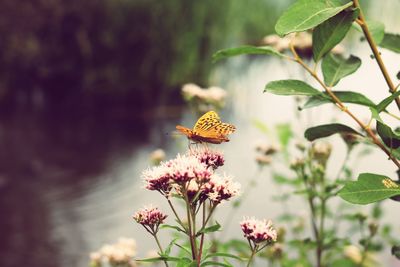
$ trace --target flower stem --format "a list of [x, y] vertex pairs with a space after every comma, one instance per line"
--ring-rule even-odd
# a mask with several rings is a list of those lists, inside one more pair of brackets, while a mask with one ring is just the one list
[[310, 69], [298, 55], [292, 43], [290, 45], [291, 50], [295, 57], [290, 59], [300, 64], [303, 68], [307, 70], [311, 76], [315, 78], [316, 81], [320, 84], [335, 103], [337, 107], [338, 107], [344, 112], [348, 114], [352, 119], [356, 121], [359, 126], [363, 129], [372, 140], [372, 142], [376, 145], [387, 154], [387, 155], [400, 170], [400, 163], [391, 153], [378, 138], [368, 125], [366, 125], [351, 112], [336, 95], [332, 92], [330, 88], [324, 84], [324, 83], [314, 71]]
[[193, 260], [196, 260], [197, 258], [196, 244], [195, 235], [193, 232], [192, 227], [192, 222], [191, 213], [190, 209], [191, 205], [187, 195], [187, 192], [184, 192], [186, 209], [188, 226], [188, 234], [191, 247], [192, 257]]
[[254, 257], [257, 251], [257, 245], [254, 246], [254, 249], [250, 244], [250, 246], [252, 250], [252, 252], [248, 262], [247, 267], [250, 267]]
[[[372, 51], [381, 71], [388, 86], [391, 93], [393, 94], [395, 93], [397, 89], [390, 77], [390, 76], [378, 50], [377, 46], [370, 32], [367, 24], [362, 10], [359, 3], [359, 0], [354, 0], [353, 3], [354, 3], [354, 7], [359, 9], [360, 10], [358, 18], [356, 21], [360, 26], [365, 36]], [[400, 111], [400, 99], [397, 97], [395, 100], [398, 108]]]
[[[154, 237], [159, 248], [161, 254], [162, 254], [163, 256], [164, 252], [158, 238], [156, 233], [152, 236]], [[170, 267], [169, 266], [166, 260], [163, 260], [165, 264], [166, 267]]]
[[171, 199], [167, 199], [168, 203], [176, 218], [178, 223], [186, 230], [187, 230], [184, 224], [183, 224], [176, 211], [172, 204], [173, 203], [169, 200]]

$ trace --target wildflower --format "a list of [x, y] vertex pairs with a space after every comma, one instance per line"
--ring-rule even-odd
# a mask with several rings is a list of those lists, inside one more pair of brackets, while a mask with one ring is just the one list
[[133, 215], [133, 219], [138, 223], [143, 225], [147, 230], [151, 230], [152, 233], [156, 233], [160, 224], [162, 224], [167, 217], [167, 215], [163, 214], [157, 207], [147, 206], [149, 207], [145, 207], [138, 211]]
[[161, 163], [165, 158], [166, 154], [165, 154], [164, 150], [160, 149], [155, 149], [150, 155], [150, 161], [151, 161], [153, 165], [157, 165]]
[[327, 161], [330, 156], [332, 149], [332, 145], [326, 142], [317, 142], [312, 144], [311, 152], [316, 160], [320, 163], [320, 164], [325, 165]]
[[274, 144], [270, 145], [264, 143], [260, 143], [256, 145], [256, 151], [259, 152], [264, 155], [272, 155], [279, 151], [279, 147], [278, 146]]
[[263, 166], [261, 165], [269, 165], [272, 161], [272, 157], [265, 155], [260, 155], [256, 156], [256, 161], [259, 165]]
[[257, 220], [253, 217], [251, 218], [244, 218], [240, 225], [245, 237], [250, 241], [251, 241], [255, 244], [259, 244], [264, 242], [271, 243], [276, 241], [277, 239], [277, 234], [276, 230], [272, 227], [272, 222], [269, 220]]
[[353, 262], [357, 264], [360, 264], [362, 260], [362, 256], [361, 252], [359, 248], [353, 245], [349, 245], [344, 248], [344, 255], [348, 258]]
[[208, 168], [212, 168], [214, 170], [218, 168], [219, 167], [224, 165], [224, 156], [222, 152], [215, 150], [208, 149], [203, 147], [204, 148], [196, 149], [194, 150], [189, 152], [189, 153], [197, 158], [201, 163], [205, 164]]
[[231, 177], [225, 175], [221, 176], [214, 174], [211, 178], [209, 182], [205, 184], [204, 194], [215, 204], [219, 204], [223, 200], [228, 200], [233, 197], [238, 195], [240, 191], [240, 184], [236, 182], [233, 182]]
[[204, 105], [209, 104], [213, 105], [218, 108], [223, 106], [227, 94], [225, 90], [219, 87], [214, 86], [204, 89], [193, 83], [189, 83], [184, 85], [181, 90], [184, 98], [187, 102], [197, 101], [199, 105]]
[[[266, 36], [261, 40], [262, 44], [271, 46], [275, 49], [280, 52], [288, 51], [290, 48], [291, 41], [294, 47], [300, 55], [308, 58], [312, 56], [312, 35], [308, 32], [299, 32], [301, 33], [289, 34], [282, 38], [275, 34]], [[344, 54], [344, 47], [340, 45], [336, 45], [331, 51], [332, 53], [337, 54]]]
[[194, 156], [190, 155], [184, 155], [182, 156], [178, 154], [177, 158], [169, 161], [164, 164], [172, 180], [178, 184], [183, 184], [192, 180], [193, 179], [200, 183], [204, 183], [209, 181], [212, 173], [208, 170], [206, 165], [200, 162], [198, 158]]
[[132, 258], [132, 257], [136, 255], [136, 243], [134, 239], [124, 238], [119, 238], [118, 242], [113, 244], [106, 244], [101, 247], [99, 251], [94, 252], [90, 253], [91, 266], [101, 266], [101, 262], [107, 262], [113, 264], [127, 265], [132, 266], [136, 266]]
[[302, 158], [298, 158], [294, 160], [290, 163], [290, 168], [293, 170], [299, 170], [303, 168], [305, 164], [305, 160]]
[[164, 196], [168, 196], [172, 188], [171, 181], [171, 176], [169, 170], [165, 165], [160, 165], [162, 166], [156, 166], [151, 169], [145, 170], [142, 174], [143, 179], [144, 177], [145, 183], [145, 188], [149, 190], [153, 190], [158, 191]]

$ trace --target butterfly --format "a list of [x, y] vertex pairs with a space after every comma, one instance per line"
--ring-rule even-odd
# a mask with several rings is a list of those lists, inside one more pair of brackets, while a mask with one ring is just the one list
[[223, 142], [228, 142], [229, 140], [226, 135], [233, 133], [236, 129], [235, 126], [227, 123], [223, 123], [216, 112], [210, 111], [200, 117], [194, 126], [192, 130], [183, 126], [179, 125], [176, 126], [176, 129], [188, 137], [188, 139], [192, 140], [196, 142], [204, 142], [208, 143], [219, 144]]

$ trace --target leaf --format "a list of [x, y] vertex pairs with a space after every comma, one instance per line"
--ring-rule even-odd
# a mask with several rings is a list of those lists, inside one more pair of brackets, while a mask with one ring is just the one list
[[399, 261], [400, 259], [400, 246], [396, 245], [394, 245], [391, 249], [391, 254], [395, 256]]
[[379, 46], [397, 53], [400, 53], [400, 36], [399, 34], [385, 33], [383, 39], [379, 44]]
[[339, 191], [338, 195], [343, 199], [351, 203], [356, 204], [367, 204], [372, 203], [398, 195], [400, 195], [400, 186], [395, 182], [386, 176], [376, 174], [368, 173], [364, 173], [359, 175], [358, 180], [349, 182]]
[[172, 247], [176, 244], [174, 243], [179, 239], [177, 238], [176, 238], [172, 240], [164, 251], [164, 254], [167, 256], [169, 256], [171, 252]]
[[[367, 21], [367, 23], [369, 31], [370, 32], [375, 43], [378, 45], [382, 42], [383, 39], [385, 34], [384, 32], [385, 28], [384, 24], [378, 21]], [[361, 28], [358, 24], [354, 24], [354, 26], [359, 32], [363, 32]]]
[[[342, 101], [340, 102], [347, 103], [357, 104], [359, 105], [371, 107], [375, 107], [375, 104], [368, 98], [362, 94], [356, 92], [350, 91], [331, 91]], [[329, 103], [334, 103], [333, 101], [325, 91], [322, 95], [311, 96], [306, 102], [302, 108], [303, 109], [309, 108]]]
[[354, 10], [348, 11], [343, 11], [319, 25], [314, 29], [312, 37], [313, 47], [313, 57], [315, 62], [318, 62], [322, 57], [343, 40], [350, 28], [353, 22], [358, 15], [358, 9]]
[[286, 149], [289, 142], [293, 135], [293, 133], [290, 124], [284, 123], [285, 124], [280, 124], [276, 125], [277, 135], [278, 135], [281, 146]]
[[326, 56], [323, 60], [321, 65], [325, 84], [331, 87], [336, 85], [341, 79], [355, 72], [359, 68], [361, 64], [361, 60], [357, 57], [351, 55], [350, 57], [346, 59], [338, 55], [334, 55], [331, 53]]
[[334, 16], [343, 10], [351, 6], [353, 2], [349, 2], [343, 5], [342, 5], [340, 1], [334, 0], [299, 0], [289, 7], [282, 15], [278, 20], [275, 26], [276, 31], [281, 37], [292, 32], [298, 32], [307, 30], [312, 28], [320, 24], [326, 20]]
[[213, 62], [215, 62], [221, 59], [241, 55], [251, 54], [268, 55], [273, 55], [281, 57], [285, 56], [273, 48], [269, 46], [262, 46], [258, 47], [254, 46], [240, 46], [242, 47], [231, 48], [217, 51], [213, 56]]
[[208, 258], [219, 257], [226, 257], [236, 259], [240, 261], [243, 261], [243, 258], [240, 257], [232, 254], [227, 253], [223, 253], [218, 252], [214, 253], [206, 254], [208, 255], [204, 258], [206, 259]]
[[164, 229], [167, 228], [177, 230], [177, 231], [185, 233], [185, 232], [186, 231], [181, 228], [177, 226], [166, 224], [162, 224], [160, 227], [160, 229]]
[[219, 266], [230, 267], [234, 267], [231, 264], [219, 262], [213, 261], [209, 261], [201, 263], [200, 267], [201, 266]]
[[310, 141], [313, 141], [317, 139], [330, 136], [337, 133], [349, 133], [356, 134], [362, 136], [362, 135], [353, 129], [345, 125], [336, 123], [332, 123], [334, 124], [329, 124], [321, 125], [313, 127], [307, 129], [304, 134], [306, 139]]
[[377, 123], [376, 128], [378, 133], [382, 140], [385, 144], [387, 146], [390, 148], [396, 149], [400, 147], [400, 134], [393, 131], [389, 126], [385, 124], [380, 121], [377, 121]]
[[400, 90], [398, 91], [397, 91], [393, 94], [390, 96], [382, 100], [376, 107], [377, 112], [379, 113], [385, 110], [390, 103], [399, 96], [400, 96]]
[[215, 232], [219, 230], [220, 230], [221, 226], [217, 221], [216, 224], [202, 229], [198, 231], [199, 232], [195, 235], [198, 236], [203, 233], [206, 233]]
[[268, 83], [265, 87], [264, 92], [269, 92], [278, 95], [307, 95], [309, 96], [321, 94], [319, 93], [321, 92], [302, 81], [298, 80], [279, 80], [277, 81], [273, 81]]

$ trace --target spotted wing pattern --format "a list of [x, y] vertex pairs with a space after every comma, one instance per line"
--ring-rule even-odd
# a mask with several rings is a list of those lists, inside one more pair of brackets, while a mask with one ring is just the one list
[[196, 142], [204, 142], [216, 144], [219, 144], [223, 142], [227, 142], [230, 140], [225, 136], [232, 133], [235, 131], [235, 126], [230, 124], [221, 122], [221, 121], [217, 113], [213, 111], [209, 111], [199, 118], [194, 127], [193, 130], [177, 124], [176, 128], [178, 131], [185, 135], [190, 139]]
[[210, 138], [215, 139], [214, 141], [220, 140], [220, 142], [229, 141], [226, 136], [227, 135], [233, 133], [235, 130], [235, 126], [227, 123], [222, 123], [217, 113], [213, 111], [209, 111], [201, 117], [196, 123], [193, 130], [193, 134], [200, 136], [204, 138]]

